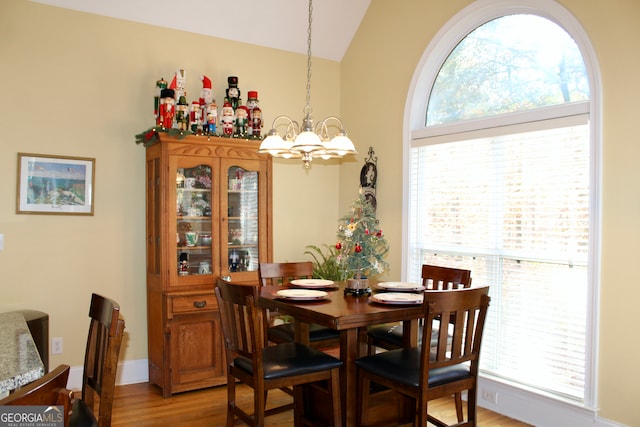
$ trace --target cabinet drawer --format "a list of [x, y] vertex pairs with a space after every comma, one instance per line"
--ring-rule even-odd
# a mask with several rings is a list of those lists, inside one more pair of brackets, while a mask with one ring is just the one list
[[217, 302], [214, 294], [201, 294], [200, 295], [173, 297], [171, 307], [172, 313], [182, 313], [206, 311], [217, 310]]

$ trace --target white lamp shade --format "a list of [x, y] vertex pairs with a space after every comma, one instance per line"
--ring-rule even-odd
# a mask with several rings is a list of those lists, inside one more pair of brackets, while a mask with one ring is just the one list
[[353, 143], [344, 133], [340, 133], [331, 140], [326, 144], [326, 150], [331, 156], [336, 157], [341, 157], [348, 154], [357, 154]]
[[271, 134], [264, 139], [261, 144], [258, 151], [260, 153], [267, 153], [273, 156], [277, 156], [284, 151], [287, 151], [289, 147], [282, 137], [276, 133], [277, 134]]
[[325, 149], [325, 148], [319, 136], [315, 133], [311, 131], [303, 131], [296, 137], [290, 150], [303, 153], [307, 153], [319, 151]]

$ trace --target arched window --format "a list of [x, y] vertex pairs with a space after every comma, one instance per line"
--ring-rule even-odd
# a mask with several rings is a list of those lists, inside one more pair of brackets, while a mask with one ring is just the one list
[[482, 8], [486, 1], [467, 11], [466, 17], [442, 30], [428, 49], [414, 79], [413, 99], [408, 102], [411, 137], [406, 155], [410, 166], [407, 177], [406, 279], [418, 283], [422, 263], [471, 269], [474, 285], [490, 285], [492, 300], [483, 342], [481, 375], [536, 389], [593, 408], [593, 385], [594, 308], [596, 299], [596, 267], [597, 146], [592, 115], [592, 84], [584, 56], [572, 33], [538, 9]]

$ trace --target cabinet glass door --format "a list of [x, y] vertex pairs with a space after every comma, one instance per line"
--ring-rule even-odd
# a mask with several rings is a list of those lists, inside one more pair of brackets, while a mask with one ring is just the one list
[[177, 248], [175, 260], [178, 276], [208, 275], [212, 274], [213, 263], [212, 250], [213, 239], [212, 226], [212, 199], [212, 169], [210, 165], [201, 164], [193, 167], [177, 168], [176, 181], [176, 236]]
[[259, 221], [258, 172], [245, 169], [239, 166], [230, 166], [227, 171], [227, 190], [228, 198], [227, 202], [228, 232], [228, 271], [232, 273], [258, 270], [259, 256]]

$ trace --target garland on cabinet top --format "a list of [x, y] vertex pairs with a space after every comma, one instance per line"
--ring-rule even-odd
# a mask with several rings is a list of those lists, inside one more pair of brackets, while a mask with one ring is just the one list
[[187, 101], [186, 86], [186, 71], [179, 68], [169, 84], [162, 78], [156, 82], [156, 93], [154, 97], [154, 108], [155, 126], [135, 136], [136, 142], [149, 146], [158, 141], [158, 132], [165, 132], [173, 136], [197, 135], [216, 136], [245, 139], [261, 140], [262, 122], [262, 112], [258, 105], [258, 91], [249, 91], [246, 105], [242, 104], [241, 91], [238, 87], [238, 77], [232, 76], [227, 77], [228, 87], [225, 93], [224, 102], [220, 112], [213, 96], [212, 83], [208, 76], [201, 75], [202, 87], [200, 98], [189, 105]]

